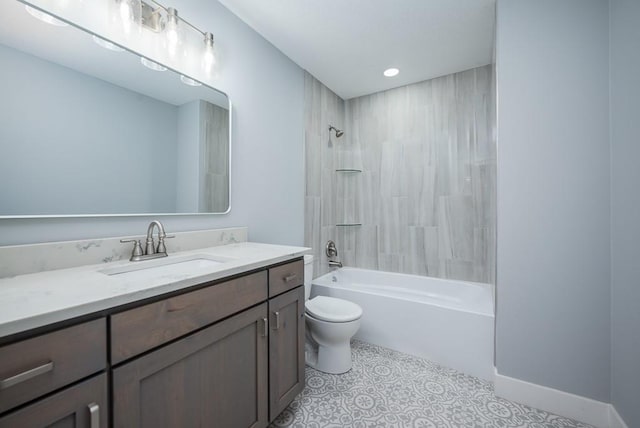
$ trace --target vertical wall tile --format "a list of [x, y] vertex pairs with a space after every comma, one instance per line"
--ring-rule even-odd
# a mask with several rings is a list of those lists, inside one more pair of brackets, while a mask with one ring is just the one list
[[[310, 75], [305, 76], [305, 146], [307, 175], [306, 198], [305, 241], [315, 249], [317, 275], [329, 271], [324, 246], [329, 238], [336, 241], [343, 263], [349, 266], [485, 282], [495, 282], [495, 168], [495, 99], [493, 91], [494, 70], [490, 65], [410, 85], [344, 101]], [[344, 136], [338, 139], [327, 131], [330, 124], [344, 130]], [[335, 173], [338, 168], [363, 169], [359, 174]], [[354, 227], [336, 227], [336, 223], [362, 223]]]
[[424, 240], [425, 248], [425, 253], [427, 276], [447, 278], [441, 271], [439, 254], [438, 231], [438, 227], [424, 227], [424, 232], [425, 236]]
[[419, 226], [409, 226], [409, 251], [408, 256], [410, 265], [409, 270], [413, 273], [419, 275], [427, 276], [427, 266], [426, 247], [427, 243], [425, 241], [426, 236], [425, 233], [425, 227]]
[[305, 154], [305, 188], [306, 196], [312, 196], [321, 197], [321, 173], [322, 167], [321, 162], [318, 162], [321, 156], [321, 141], [319, 135], [305, 130], [305, 146], [304, 150]]

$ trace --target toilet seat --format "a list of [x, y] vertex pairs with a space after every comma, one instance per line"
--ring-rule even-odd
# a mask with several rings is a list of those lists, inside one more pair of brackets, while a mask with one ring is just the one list
[[356, 320], [361, 317], [363, 312], [360, 306], [352, 302], [336, 298], [324, 296], [318, 296], [305, 302], [305, 308], [307, 313], [318, 320], [330, 322], [348, 322]]

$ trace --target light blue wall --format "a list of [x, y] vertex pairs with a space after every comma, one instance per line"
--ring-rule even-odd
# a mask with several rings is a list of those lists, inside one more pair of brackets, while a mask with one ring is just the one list
[[610, 270], [608, 50], [608, 2], [603, 0], [497, 0], [498, 158], [498, 213], [496, 365], [500, 374], [607, 402], [610, 395]]
[[[215, 86], [229, 95], [233, 104], [231, 198], [231, 213], [226, 215], [176, 216], [161, 218], [169, 232], [235, 226], [249, 226], [249, 238], [254, 241], [289, 244], [303, 244], [304, 188], [303, 159], [303, 97], [304, 83], [303, 70], [215, 0], [177, 0], [172, 3], [186, 19], [201, 28], [213, 31], [222, 54], [220, 58], [221, 67], [219, 80]], [[0, 220], [0, 245], [124, 235], [144, 233], [150, 217], [51, 219], [46, 220], [28, 219]]]
[[611, 307], [612, 337], [611, 344], [611, 400], [616, 409], [630, 427], [640, 427], [640, 191], [638, 187], [640, 183], [640, 107], [640, 3], [636, 0], [610, 0], [610, 29], [611, 132], [612, 274]]
[[[170, 212], [175, 211], [175, 165], [177, 114], [176, 107], [7, 47], [0, 44], [0, 93], [5, 101], [0, 104], [0, 214], [7, 215], [79, 213]], [[113, 183], [130, 183], [124, 187]]]

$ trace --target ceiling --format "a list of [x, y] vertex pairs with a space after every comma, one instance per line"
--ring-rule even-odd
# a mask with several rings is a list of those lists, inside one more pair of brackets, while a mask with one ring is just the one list
[[[218, 0], [225, 6], [289, 57], [344, 99], [356, 97], [492, 63], [495, 14], [495, 0]], [[393, 78], [383, 77], [383, 71], [391, 67], [400, 68], [400, 74]]]

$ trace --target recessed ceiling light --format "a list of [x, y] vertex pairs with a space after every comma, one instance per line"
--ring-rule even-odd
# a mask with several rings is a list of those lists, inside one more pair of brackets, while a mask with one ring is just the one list
[[187, 85], [196, 87], [202, 85], [201, 83], [195, 80], [190, 78], [183, 75], [181, 75], [180, 78], [183, 83]]
[[140, 60], [143, 65], [148, 68], [155, 71], [165, 71], [168, 69], [167, 68], [146, 58], [140, 56]]
[[66, 27], [68, 24], [54, 17], [53, 16], [28, 5], [25, 5], [25, 8], [29, 14], [38, 19], [49, 24], [62, 27]]
[[106, 49], [117, 52], [122, 52], [125, 50], [124, 49], [110, 42], [95, 35], [93, 35], [93, 41], [98, 45]]
[[395, 68], [390, 68], [388, 69], [387, 69], [383, 72], [384, 76], [389, 77], [393, 77], [399, 74], [399, 69]]

